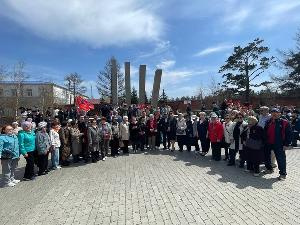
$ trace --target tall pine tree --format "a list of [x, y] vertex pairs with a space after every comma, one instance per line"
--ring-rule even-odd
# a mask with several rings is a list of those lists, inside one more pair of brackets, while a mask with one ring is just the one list
[[223, 73], [223, 77], [225, 80], [223, 84], [223, 88], [236, 94], [240, 95], [244, 95], [246, 103], [250, 100], [251, 87], [260, 87], [265, 82], [259, 82], [257, 83], [253, 81], [266, 71], [274, 61], [274, 57], [269, 57], [263, 56], [269, 52], [269, 48], [263, 45], [263, 40], [258, 38], [251, 42], [245, 47], [238, 46], [234, 47], [234, 51], [230, 57], [226, 60], [226, 64], [220, 68], [219, 73]]

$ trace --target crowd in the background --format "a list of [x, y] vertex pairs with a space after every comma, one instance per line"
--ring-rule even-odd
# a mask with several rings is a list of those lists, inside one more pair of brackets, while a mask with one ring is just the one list
[[282, 108], [276, 105], [270, 109], [264, 105], [255, 111], [250, 105], [243, 106], [229, 101], [224, 101], [220, 108], [214, 102], [212, 112], [207, 112], [204, 106], [200, 113], [193, 113], [191, 105], [187, 105], [186, 112], [182, 113], [173, 111], [169, 106], [165, 105], [156, 109], [149, 107], [138, 107], [134, 105], [128, 107], [124, 103], [122, 107], [114, 108], [108, 105], [104, 105], [98, 115], [80, 115], [73, 109], [64, 111], [60, 109], [50, 110], [50, 107], [44, 116], [37, 110], [22, 110], [22, 116], [21, 120], [2, 127], [0, 139], [0, 152], [3, 177], [5, 185], [11, 187], [15, 186], [19, 181], [15, 179], [15, 171], [21, 154], [27, 160], [23, 180], [27, 181], [36, 179], [35, 164], [38, 168], [38, 176], [46, 175], [52, 170], [56, 170], [74, 163], [96, 163], [100, 160], [105, 161], [109, 155], [112, 158], [124, 154], [159, 150], [157, 149], [175, 151], [177, 142], [179, 152], [186, 151], [190, 152], [194, 146], [196, 156], [206, 156], [211, 148], [212, 154], [212, 160], [220, 161], [224, 148], [224, 156], [223, 160], [228, 161], [227, 166], [234, 166], [238, 159], [238, 166], [248, 172], [253, 172], [254, 176], [260, 176], [260, 165], [264, 164], [266, 169], [263, 173], [273, 173], [277, 163], [279, 171], [279, 180], [284, 180], [287, 174], [286, 167], [286, 156], [285, 151], [291, 145], [296, 146], [299, 139], [300, 123], [299, 112], [292, 108]]

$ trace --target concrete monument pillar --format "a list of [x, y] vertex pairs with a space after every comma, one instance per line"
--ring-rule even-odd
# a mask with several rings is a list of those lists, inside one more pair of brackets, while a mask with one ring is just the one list
[[118, 86], [117, 69], [116, 60], [114, 59], [112, 59], [111, 64], [112, 62], [111, 73], [111, 88], [112, 100], [111, 102], [113, 106], [117, 106], [118, 104]]
[[131, 104], [131, 92], [130, 75], [130, 62], [125, 62], [125, 88], [126, 102], [128, 106]]
[[146, 72], [146, 65], [140, 65], [139, 70], [139, 104], [145, 104], [145, 93], [146, 95], [145, 88]]
[[160, 88], [161, 79], [162, 75], [162, 71], [161, 69], [157, 69], [155, 72], [154, 82], [153, 84], [152, 99], [151, 103], [154, 108], [156, 108], [158, 105], [159, 94]]

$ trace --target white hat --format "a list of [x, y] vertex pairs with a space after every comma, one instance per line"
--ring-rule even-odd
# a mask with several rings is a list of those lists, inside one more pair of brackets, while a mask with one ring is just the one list
[[47, 126], [47, 122], [43, 121], [39, 123], [38, 126], [39, 129], [43, 128]]
[[217, 118], [218, 117], [216, 113], [215, 114], [214, 112], [210, 114], [210, 117], [213, 118]]

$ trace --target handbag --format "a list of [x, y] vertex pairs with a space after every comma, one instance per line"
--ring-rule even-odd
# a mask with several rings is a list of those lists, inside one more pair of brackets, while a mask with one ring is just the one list
[[246, 140], [245, 146], [250, 149], [255, 150], [259, 150], [263, 147], [263, 143], [262, 140], [257, 140], [250, 138]]
[[11, 152], [11, 151], [4, 149], [3, 149], [1, 157], [3, 159], [12, 159], [13, 157], [12, 153]]

